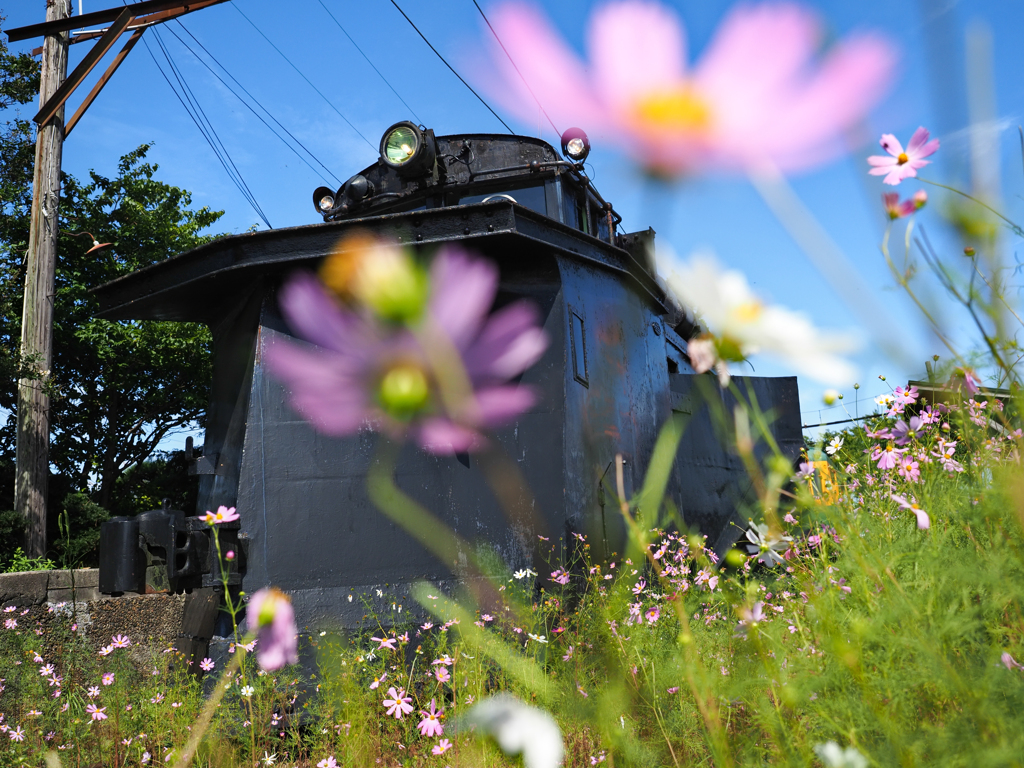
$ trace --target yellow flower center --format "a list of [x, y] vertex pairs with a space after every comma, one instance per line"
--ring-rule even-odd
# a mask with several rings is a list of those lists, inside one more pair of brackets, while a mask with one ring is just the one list
[[687, 85], [682, 84], [671, 89], [653, 92], [639, 99], [635, 108], [639, 122], [652, 128], [694, 132], [706, 130], [711, 122], [711, 110], [706, 100]]
[[754, 301], [749, 301], [741, 304], [736, 307], [734, 311], [735, 318], [740, 322], [749, 323], [756, 321], [763, 311], [763, 306], [760, 302]]
[[909, 161], [909, 157], [906, 153], [902, 153], [897, 157], [897, 161], [899, 165], [903, 165]]

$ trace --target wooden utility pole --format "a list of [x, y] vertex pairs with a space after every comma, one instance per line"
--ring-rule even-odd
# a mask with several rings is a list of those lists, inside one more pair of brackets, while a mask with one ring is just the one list
[[[29, 244], [26, 267], [21, 346], [23, 358], [35, 375], [19, 380], [15, 491], [15, 507], [27, 520], [26, 550], [29, 557], [41, 557], [46, 553], [47, 491], [49, 468], [49, 431], [50, 401], [45, 389], [52, 362], [52, 341], [56, 254], [59, 226], [60, 179], [64, 133], [64, 111], [63, 104], [54, 119], [38, 128], [36, 146]], [[41, 61], [40, 107], [47, 103], [66, 78], [68, 65], [68, 36], [65, 31], [45, 36]], [[47, 22], [64, 20], [71, 15], [70, 0], [47, 0]]]
[[[22, 328], [22, 356], [33, 375], [19, 380], [16, 459], [15, 508], [29, 521], [26, 548], [29, 557], [44, 557], [47, 546], [46, 533], [50, 402], [45, 389], [52, 364], [52, 334], [54, 306], [56, 250], [59, 228], [59, 199], [63, 141], [113, 75], [146, 28], [228, 0], [146, 0], [71, 18], [71, 0], [46, 0], [46, 22], [6, 31], [10, 42], [44, 36], [44, 46], [32, 53], [42, 55], [39, 111], [33, 120], [38, 124]], [[65, 126], [64, 104], [126, 30], [132, 33], [130, 38]], [[68, 44], [98, 40], [68, 77]], [[71, 29], [106, 23], [106, 29], [69, 34]]]

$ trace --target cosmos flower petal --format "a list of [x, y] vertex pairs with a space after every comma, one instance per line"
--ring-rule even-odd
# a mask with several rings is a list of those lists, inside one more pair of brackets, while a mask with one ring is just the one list
[[587, 38], [587, 46], [592, 64], [593, 81], [601, 99], [605, 104], [617, 104], [628, 109], [638, 94], [673, 87], [684, 76], [686, 64], [685, 35], [677, 16], [668, 9], [656, 3], [634, 1], [627, 3], [610, 3], [599, 7], [591, 17]]
[[885, 151], [895, 158], [904, 152], [902, 145], [896, 137], [892, 134], [883, 134], [880, 140], [880, 144]]
[[[830, 52], [814, 75], [798, 93], [780, 98], [787, 106], [761, 133], [761, 139], [778, 165], [794, 170], [800, 170], [818, 165], [840, 154], [846, 147], [845, 134], [878, 100], [880, 86], [896, 66], [897, 58], [893, 48], [886, 40], [874, 35], [860, 35], [838, 43]], [[790, 139], [794, 135], [800, 135], [802, 139], [798, 145]], [[836, 83], [843, 83], [843, 88], [837, 88]]]
[[522, 301], [510, 305], [498, 311], [490, 318], [479, 336], [464, 356], [468, 374], [475, 380], [499, 379], [506, 380], [518, 375], [538, 361], [548, 346], [548, 337], [538, 325], [539, 312], [531, 302]]
[[419, 427], [417, 439], [421, 446], [429, 452], [438, 455], [449, 455], [461, 452], [479, 450], [486, 442], [482, 435], [474, 430], [444, 418], [426, 418]]
[[290, 327], [300, 336], [314, 344], [330, 349], [338, 349], [340, 341], [353, 337], [357, 324], [354, 315], [341, 309], [333, 298], [324, 289], [322, 284], [311, 272], [299, 271], [292, 275], [282, 288], [279, 299], [281, 310]]
[[430, 273], [432, 291], [429, 306], [429, 314], [456, 346], [462, 348], [478, 334], [494, 299], [498, 282], [498, 269], [492, 262], [472, 258], [456, 247], [448, 246], [440, 251], [432, 263]]
[[887, 156], [879, 156], [869, 156], [866, 161], [871, 165], [877, 167], [869, 172], [876, 174], [886, 172], [897, 163], [896, 162], [895, 158]]
[[370, 413], [365, 393], [359, 381], [345, 370], [344, 361], [315, 350], [303, 348], [282, 338], [266, 341], [263, 352], [266, 368], [289, 389], [288, 398], [292, 407], [324, 433], [334, 435], [350, 434], [358, 430]]
[[917, 129], [912, 136], [906, 148], [907, 154], [913, 157], [925, 157], [934, 152], [938, 147], [938, 140], [934, 140], [930, 143], [935, 145], [935, 148], [930, 151], [922, 151], [925, 146], [929, 143], [930, 132], [922, 126]]
[[488, 15], [508, 54], [494, 42], [489, 29], [483, 28], [489, 47], [491, 68], [478, 62], [473, 71], [481, 72], [481, 81], [492, 83], [495, 100], [524, 120], [534, 122], [539, 114], [538, 100], [563, 130], [570, 125], [586, 125], [588, 130], [596, 131], [608, 125], [607, 117], [588, 84], [590, 76], [585, 65], [563, 39], [544, 14], [532, 4], [521, 2], [505, 2], [488, 11]]
[[533, 406], [537, 400], [536, 394], [531, 388], [524, 386], [507, 385], [481, 389], [476, 392], [476, 399], [477, 417], [481, 425], [490, 428], [506, 424]]
[[751, 106], [757, 109], [764, 107], [763, 102], [784, 90], [788, 82], [804, 68], [818, 43], [819, 31], [816, 16], [797, 5], [772, 5], [738, 6], [724, 19], [704, 54], [696, 71], [696, 78], [703, 91], [714, 92], [721, 87], [733, 89], [730, 105], [740, 109], [743, 102], [751, 98], [759, 102]]

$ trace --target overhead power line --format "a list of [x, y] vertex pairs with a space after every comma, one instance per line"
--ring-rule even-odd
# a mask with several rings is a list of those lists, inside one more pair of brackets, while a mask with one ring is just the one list
[[[283, 125], [256, 97], [252, 95], [208, 49], [181, 22], [176, 20], [183, 30], [224, 73], [295, 143], [314, 160], [327, 175], [331, 177], [340, 185], [342, 180], [335, 174], [310, 150]], [[262, 115], [258, 112], [195, 51], [170, 28], [171, 33], [191, 53], [245, 106], [278, 138], [303, 162], [318, 176], [323, 176], [303, 155], [264, 119]]]
[[268, 228], [273, 228], [230, 156], [210, 122], [174, 64], [158, 32], [154, 30], [156, 39], [171, 72], [181, 89], [180, 94], [168, 75], [160, 64], [145, 38], [142, 41], [157, 68], [197, 127], [231, 180], [250, 204]]
[[557, 135], [561, 137], [561, 132], [556, 126], [525, 78], [501, 40], [497, 33], [484, 13], [477, 0], [472, 0], [475, 6], [501, 48], [508, 58], [510, 62], [536, 103], [539, 108]]
[[515, 135], [515, 133], [497, 113], [458, 73], [436, 49], [402, 9], [395, 0], [390, 0], [395, 7], [423, 40], [444, 64], [491, 113], [511, 134]]
[[358, 129], [288, 57], [287, 55], [283, 53], [241, 9], [238, 3], [231, 3], [231, 6], [237, 10], [243, 17], [274, 49], [319, 95], [344, 121], [365, 142], [376, 152], [379, 148], [369, 141]]
[[316, 0], [326, 12], [368, 63], [380, 77], [416, 120], [421, 125], [422, 121], [418, 116], [387, 79], [374, 64], [342, 25], [335, 15], [332, 13], [322, 0]]

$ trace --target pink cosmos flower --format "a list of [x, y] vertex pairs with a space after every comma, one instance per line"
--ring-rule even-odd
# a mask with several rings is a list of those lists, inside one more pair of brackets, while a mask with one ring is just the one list
[[216, 513], [208, 511], [201, 519], [211, 525], [236, 521], [240, 519], [240, 515], [236, 511], [235, 507], [228, 508], [222, 505], [218, 509]]
[[212, 659], [207, 657], [203, 659], [200, 663], [200, 668], [205, 672], [209, 672], [213, 670], [215, 666], [215, 664]]
[[111, 647], [115, 649], [126, 648], [131, 645], [130, 639], [126, 636], [118, 634], [119, 635], [112, 636], [112, 642]]
[[385, 671], [379, 678], [375, 678], [373, 682], [369, 685], [369, 689], [373, 690], [377, 689], [382, 682], [386, 680], [387, 674]]
[[400, 720], [404, 715], [413, 711], [413, 707], [411, 703], [412, 699], [407, 696], [404, 688], [400, 688], [390, 687], [387, 694], [390, 698], [385, 698], [383, 704], [387, 709], [387, 715], [391, 715]]
[[1012, 670], [1013, 668], [1024, 669], [1024, 665], [1017, 663], [1009, 652], [1003, 652], [1001, 656], [1001, 661], [1008, 670]]
[[437, 745], [433, 746], [431, 751], [433, 755], [442, 755], [451, 748], [452, 744], [448, 739], [441, 739]]
[[647, 620], [648, 624], [655, 624], [659, 620], [660, 616], [660, 609], [658, 606], [654, 606], [646, 611], [645, 616]]
[[746, 171], [768, 163], [786, 172], [809, 169], [842, 153], [844, 137], [880, 99], [892, 80], [896, 54], [891, 44], [875, 34], [851, 35], [839, 41], [818, 61], [822, 32], [817, 14], [792, 3], [739, 4], [723, 21], [698, 64], [688, 68], [685, 29], [674, 12], [658, 3], [633, 0], [603, 4], [591, 16], [587, 39], [590, 63], [581, 62], [536, 7], [512, 1], [499, 6], [489, 14], [495, 31], [522, 74], [522, 79], [499, 47], [491, 46], [494, 68], [485, 80], [495, 98], [526, 121], [536, 122], [535, 95], [562, 130], [574, 124], [584, 127], [592, 136], [603, 135], [625, 147], [647, 169], [660, 175], [717, 171]]
[[332, 755], [325, 759], [318, 762], [317, 768], [338, 768], [338, 765], [334, 756]]
[[939, 139], [929, 140], [929, 131], [923, 127], [919, 127], [914, 133], [905, 150], [893, 134], [883, 134], [880, 140], [881, 147], [887, 152], [889, 156], [870, 156], [867, 160], [872, 167], [869, 175], [885, 175], [884, 184], [897, 185], [904, 179], [918, 176], [916, 171], [931, 162], [925, 159], [939, 150]]
[[917, 518], [917, 525], [920, 530], [926, 530], [930, 528], [930, 519], [927, 513], [914, 501], [909, 501], [904, 496], [892, 493], [891, 498], [902, 508], [913, 512]]
[[764, 602], [756, 602], [752, 608], [743, 607], [739, 609], [740, 619], [734, 636], [739, 636], [746, 637], [750, 628], [757, 626], [760, 622], [764, 621], [765, 617], [763, 610]]
[[105, 713], [105, 708], [99, 708], [94, 704], [88, 704], [85, 711], [90, 714], [93, 721], [96, 721], [108, 719], [108, 717]]
[[568, 573], [561, 569], [551, 572], [551, 576], [554, 581], [559, 584], [564, 585], [568, 584], [570, 580], [570, 577]]
[[108, 686], [112, 685], [115, 681], [115, 675], [113, 672], [109, 672], [102, 675], [102, 683], [104, 686]]
[[973, 370], [963, 367], [956, 369], [950, 379], [949, 386], [964, 390], [971, 396], [977, 394], [980, 388], [981, 381]]
[[378, 650], [385, 649], [392, 650], [396, 650], [396, 638], [387, 638], [371, 637], [371, 640], [379, 643]]
[[923, 207], [927, 202], [927, 194], [925, 190], [918, 190], [912, 197], [900, 202], [898, 193], [884, 193], [882, 197], [885, 209], [890, 219], [894, 220], [911, 215]]
[[901, 458], [898, 471], [899, 475], [903, 477], [910, 482], [919, 482], [920, 476], [919, 462], [914, 460], [912, 456], [905, 456]]
[[443, 727], [439, 718], [443, 714], [443, 710], [436, 710], [435, 699], [431, 699], [429, 710], [421, 710], [420, 714], [423, 715], [423, 719], [419, 722], [418, 727], [422, 736], [426, 737], [441, 736], [443, 733]]
[[256, 629], [258, 646], [256, 654], [257, 661], [264, 670], [273, 671], [298, 662], [297, 644], [298, 633], [290, 598], [278, 589], [272, 587], [262, 589], [252, 595], [247, 608], [247, 623], [250, 629]]
[[445, 683], [449, 681], [451, 677], [448, 671], [445, 667], [441, 666], [436, 669], [434, 674], [436, 678], [439, 683]]
[[903, 451], [894, 447], [892, 443], [888, 443], [886, 447], [876, 446], [873, 450], [871, 456], [871, 460], [876, 461], [878, 469], [888, 470], [896, 467]]
[[[351, 435], [367, 424], [395, 436], [408, 435], [429, 451], [440, 455], [476, 449], [485, 444], [481, 431], [506, 424], [531, 407], [537, 398], [531, 388], [507, 383], [538, 361], [549, 342], [538, 324], [539, 312], [530, 302], [517, 302], [487, 316], [498, 290], [498, 267], [487, 261], [474, 258], [454, 246], [445, 246], [434, 259], [429, 270], [429, 295], [415, 335], [409, 328], [382, 323], [376, 317], [341, 305], [312, 274], [300, 273], [292, 276], [281, 291], [281, 309], [293, 332], [319, 348], [300, 346], [283, 338], [271, 339], [264, 352], [268, 370], [288, 387], [290, 404], [318, 430], [330, 435]], [[432, 352], [436, 362], [438, 350], [456, 353], [460, 360], [445, 359], [445, 364], [462, 365], [470, 390], [445, 398], [435, 382], [451, 373], [435, 368], [422, 340], [436, 339]], [[396, 245], [378, 245], [378, 250], [398, 249]]]

